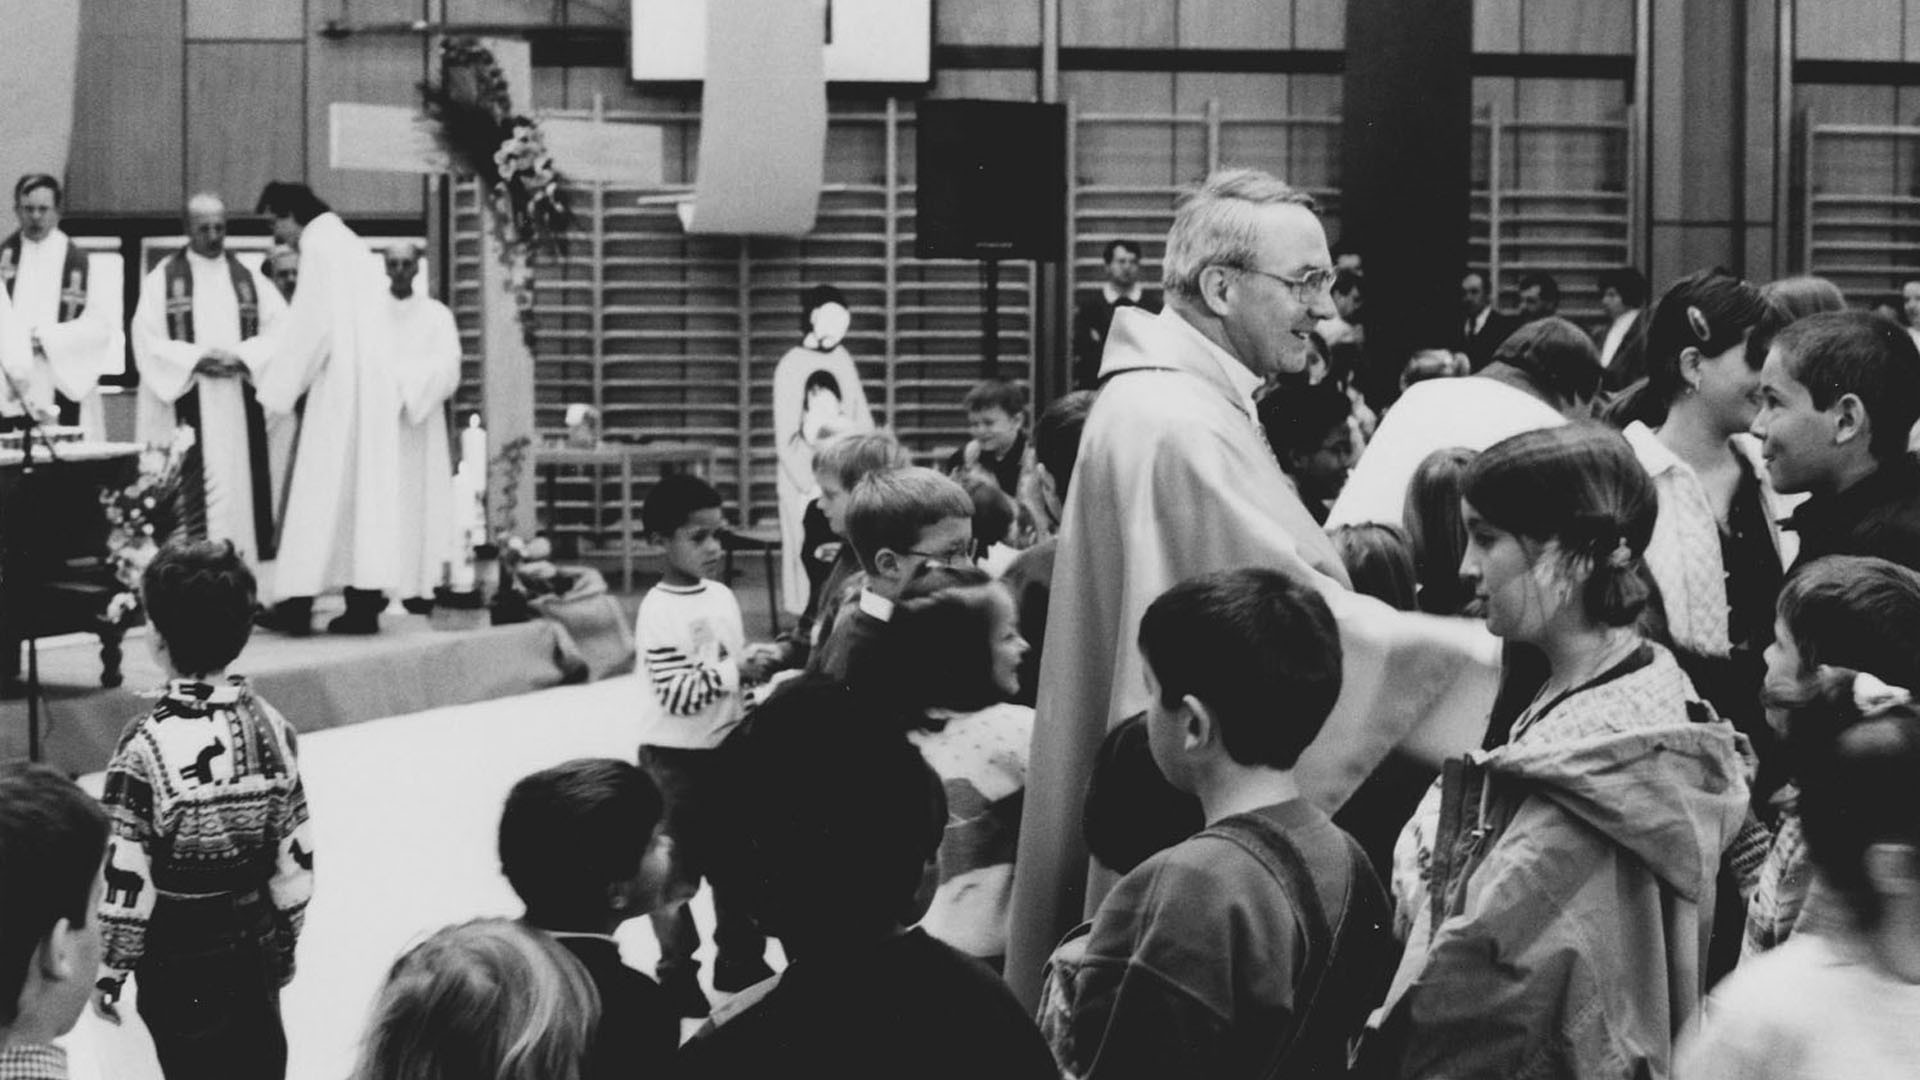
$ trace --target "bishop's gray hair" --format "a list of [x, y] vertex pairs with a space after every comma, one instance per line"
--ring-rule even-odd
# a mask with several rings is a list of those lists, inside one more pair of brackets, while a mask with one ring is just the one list
[[1200, 299], [1200, 273], [1210, 264], [1248, 270], [1254, 266], [1258, 238], [1254, 210], [1265, 206], [1287, 204], [1317, 210], [1312, 196], [1259, 169], [1232, 168], [1215, 171], [1197, 186], [1184, 191], [1177, 206], [1162, 263], [1162, 287], [1168, 296], [1191, 301]]

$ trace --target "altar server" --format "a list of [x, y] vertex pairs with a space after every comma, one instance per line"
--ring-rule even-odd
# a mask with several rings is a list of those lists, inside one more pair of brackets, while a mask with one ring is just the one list
[[269, 281], [226, 249], [227, 210], [218, 195], [197, 194], [186, 205], [187, 248], [163, 260], [144, 279], [131, 331], [140, 384], [137, 430], [140, 440], [150, 445], [168, 445], [177, 426], [192, 427], [201, 462], [202, 489], [186, 493], [205, 512], [206, 538], [230, 541], [252, 569], [274, 556], [274, 501], [272, 497], [265, 414], [253, 391], [273, 348], [268, 335], [287, 307]]
[[14, 187], [14, 209], [20, 228], [0, 243], [0, 285], [11, 300], [14, 313], [27, 329], [32, 356], [22, 390], [39, 410], [55, 412], [60, 424], [83, 426], [92, 438], [104, 438], [104, 419], [97, 391], [99, 377], [124, 370], [125, 337], [122, 331], [120, 282], [90, 273], [89, 257], [58, 227], [63, 205], [60, 182], [45, 173], [22, 176]]
[[400, 495], [398, 588], [410, 611], [425, 611], [452, 555], [452, 475], [445, 407], [460, 383], [461, 344], [453, 315], [446, 305], [426, 295], [418, 286], [421, 251], [411, 245], [388, 250], [384, 258], [389, 284], [390, 371], [400, 396], [400, 454], [397, 467]]

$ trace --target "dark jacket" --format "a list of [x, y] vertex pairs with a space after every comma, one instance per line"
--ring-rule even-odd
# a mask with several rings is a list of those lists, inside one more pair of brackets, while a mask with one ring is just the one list
[[[1645, 352], [1645, 335], [1648, 319], [1646, 309], [1637, 309], [1625, 335], [1611, 363], [1603, 368], [1602, 389], [1610, 393], [1618, 391], [1647, 375]], [[1603, 349], [1612, 324], [1608, 319], [1592, 334], [1596, 352]]]
[[1809, 498], [1786, 522], [1800, 536], [1800, 547], [1794, 569], [1829, 555], [1877, 556], [1920, 571], [1920, 462], [1904, 455], [1896, 462], [1890, 463], [1839, 494]]
[[1469, 358], [1471, 370], [1477, 372], [1484, 368], [1491, 360], [1495, 351], [1526, 321], [1518, 316], [1492, 310], [1477, 333], [1467, 335], [1465, 319], [1461, 324], [1461, 339], [1455, 346]]

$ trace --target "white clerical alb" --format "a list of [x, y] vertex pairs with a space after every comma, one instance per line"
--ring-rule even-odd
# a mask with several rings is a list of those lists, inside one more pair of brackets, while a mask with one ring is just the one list
[[390, 368], [397, 385], [402, 409], [398, 465], [400, 492], [398, 590], [401, 597], [431, 597], [454, 556], [452, 469], [444, 407], [459, 385], [461, 346], [453, 314], [444, 304], [417, 292], [406, 299], [389, 298]]
[[39, 242], [21, 238], [19, 262], [12, 293], [13, 312], [40, 344], [47, 358], [30, 364], [28, 394], [41, 408], [52, 409], [55, 390], [81, 405], [80, 424], [95, 438], [104, 438], [105, 423], [97, 392], [99, 377], [123, 370], [124, 336], [120, 328], [122, 307], [118, 280], [108, 282], [99, 274], [88, 274], [86, 304], [79, 318], [66, 322], [59, 321], [64, 268], [70, 239], [56, 228]]
[[[167, 322], [167, 261], [146, 275], [132, 324], [132, 340], [140, 381], [137, 429], [139, 440], [150, 445], [170, 444], [176, 424], [175, 403], [192, 390], [197, 392], [201, 420], [196, 438], [202, 454], [209, 539], [230, 540], [249, 565], [259, 565], [253, 471], [255, 448], [249, 441], [244, 395], [247, 383], [258, 381], [272, 354], [268, 334], [287, 308], [278, 291], [260, 273], [249, 270], [259, 311], [259, 334], [242, 340], [240, 311], [231, 269], [225, 258], [207, 258], [185, 252], [191, 284], [193, 341], [172, 340]], [[213, 348], [236, 353], [249, 369], [246, 377], [218, 377], [194, 371], [201, 359]]]
[[307, 395], [281, 529], [274, 595], [279, 600], [313, 596], [346, 587], [385, 592], [397, 585], [399, 493], [398, 477], [399, 403], [395, 380], [385, 368], [385, 273], [381, 263], [335, 213], [327, 212], [307, 223], [300, 238], [301, 277], [285, 318], [273, 334], [277, 349], [255, 389], [260, 402], [269, 412], [290, 413], [303, 393]]

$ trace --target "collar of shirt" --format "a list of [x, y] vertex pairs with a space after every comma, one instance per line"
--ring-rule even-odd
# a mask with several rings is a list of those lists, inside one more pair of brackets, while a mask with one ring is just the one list
[[49, 1044], [23, 1044], [0, 1049], [0, 1080], [66, 1080], [68, 1073], [66, 1052], [60, 1047]]
[[241, 685], [237, 677], [230, 677], [227, 681], [217, 686], [198, 680], [183, 678], [170, 680], [164, 694], [167, 699], [198, 708], [204, 708], [233, 704], [239, 700]]
[[1124, 293], [1110, 281], [1102, 284], [1102, 292], [1106, 303], [1110, 306], [1116, 303], [1123, 297], [1135, 305], [1139, 304], [1144, 294], [1144, 288], [1140, 283], [1136, 282]]
[[1209, 338], [1185, 319], [1169, 313], [1173, 310], [1169, 308], [1160, 317], [1168, 318], [1211, 356], [1220, 367], [1227, 381], [1250, 419], [1257, 423], [1256, 391], [1263, 385], [1263, 380], [1232, 355]]
[[1474, 316], [1469, 321], [1471, 333], [1477, 334], [1483, 329], [1493, 310], [1490, 304], [1483, 308]]
[[895, 608], [895, 603], [891, 600], [863, 587], [858, 598], [858, 609], [881, 622], [890, 622]]

